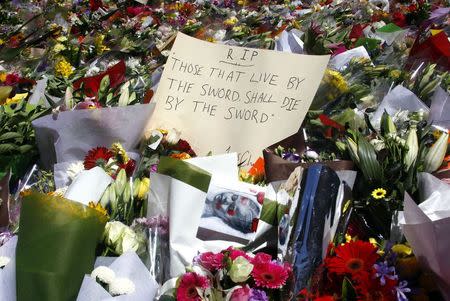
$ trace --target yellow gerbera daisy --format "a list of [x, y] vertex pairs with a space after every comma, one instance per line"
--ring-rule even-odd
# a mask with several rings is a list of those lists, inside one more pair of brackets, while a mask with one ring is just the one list
[[95, 204], [95, 203], [91, 201], [91, 202], [88, 203], [88, 207], [92, 208], [93, 209], [94, 209], [100, 213], [105, 216], [108, 216], [107, 211], [100, 203]]
[[381, 188], [376, 188], [378, 189], [373, 190], [371, 194], [371, 196], [375, 199], [382, 199], [386, 196], [387, 192], [385, 189]]

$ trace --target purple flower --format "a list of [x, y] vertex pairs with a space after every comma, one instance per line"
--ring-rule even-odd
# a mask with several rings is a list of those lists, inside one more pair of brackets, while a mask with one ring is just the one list
[[150, 171], [151, 172], [157, 172], [158, 164], [153, 164], [152, 166], [151, 164]]
[[282, 154], [282, 158], [288, 161], [296, 163], [300, 162], [300, 155], [299, 155], [295, 153], [289, 152], [285, 152]]
[[411, 289], [406, 286], [408, 285], [407, 281], [401, 281], [397, 287], [395, 287], [396, 292], [397, 296], [397, 300], [402, 301], [408, 301], [408, 297], [404, 294], [407, 293], [411, 292]]
[[386, 278], [390, 279], [391, 280], [395, 280], [399, 278], [395, 275], [395, 269], [393, 266], [389, 266], [387, 262], [388, 261], [386, 261], [374, 264], [374, 267], [376, 271], [374, 279], [375, 278], [380, 278], [380, 282], [383, 287], [386, 283]]
[[249, 301], [267, 301], [269, 300], [267, 295], [265, 291], [256, 289], [252, 289], [251, 292], [250, 296], [248, 300]]
[[154, 216], [149, 218], [142, 217], [144, 218], [138, 218], [133, 221], [133, 225], [140, 225], [145, 227], [160, 235], [167, 235], [169, 231], [169, 221], [167, 216], [159, 215], [158, 216]]

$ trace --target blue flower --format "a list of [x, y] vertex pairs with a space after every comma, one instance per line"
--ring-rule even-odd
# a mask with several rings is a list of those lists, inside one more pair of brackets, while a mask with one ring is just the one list
[[407, 293], [411, 292], [411, 289], [406, 286], [408, 285], [407, 281], [401, 281], [397, 287], [395, 287], [397, 298], [398, 301], [408, 301], [408, 297], [404, 294]]
[[397, 275], [395, 275], [395, 268], [387, 263], [387, 261], [386, 261], [374, 264], [374, 267], [376, 271], [375, 276], [375, 278], [380, 278], [380, 282], [383, 287], [386, 283], [386, 278], [391, 279], [389, 280], [394, 280], [398, 279]]

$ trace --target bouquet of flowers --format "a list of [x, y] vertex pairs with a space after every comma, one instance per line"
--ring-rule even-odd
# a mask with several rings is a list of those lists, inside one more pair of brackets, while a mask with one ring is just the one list
[[194, 259], [193, 266], [187, 268], [187, 272], [176, 279], [172, 279], [165, 284], [162, 289], [163, 293], [159, 300], [277, 300], [281, 300], [283, 291], [287, 286], [292, 273], [292, 268], [289, 264], [272, 259], [271, 255], [260, 252], [255, 254], [247, 253], [238, 249], [229, 248], [218, 253], [207, 252], [200, 254]]

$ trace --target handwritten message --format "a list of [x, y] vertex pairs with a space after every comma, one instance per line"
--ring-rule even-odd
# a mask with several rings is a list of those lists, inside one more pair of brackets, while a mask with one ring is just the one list
[[181, 131], [183, 138], [188, 140], [199, 155], [205, 155], [210, 152], [217, 154], [228, 152], [239, 152], [239, 162], [249, 165], [260, 156], [262, 149], [297, 132], [314, 97], [330, 56], [309, 56], [265, 50], [221, 45], [203, 41], [178, 33], [164, 69], [155, 97], [157, 102], [155, 111], [150, 122], [150, 128], [175, 128]]

